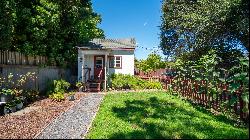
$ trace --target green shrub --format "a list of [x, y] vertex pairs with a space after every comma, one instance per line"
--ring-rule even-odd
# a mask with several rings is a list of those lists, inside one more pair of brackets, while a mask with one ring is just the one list
[[10, 89], [7, 89], [3, 88], [2, 90], [1, 88], [0, 94], [10, 95], [14, 95], [15, 94], [14, 90]]
[[70, 87], [70, 83], [69, 83], [62, 79], [58, 80], [53, 80], [53, 82], [49, 84], [47, 92], [48, 95], [50, 95], [54, 93], [62, 92], [62, 93], [66, 92], [66, 90]]
[[126, 88], [127, 85], [128, 87], [128, 82], [124, 79], [128, 77], [129, 76], [125, 77], [125, 75], [121, 74], [112, 74], [111, 77], [111, 81], [112, 85], [111, 83], [112, 88], [117, 89], [121, 89]]
[[145, 84], [145, 88], [148, 89], [162, 89], [163, 88], [161, 83], [160, 82], [152, 81], [153, 82], [148, 82]]
[[11, 100], [10, 102], [6, 103], [5, 107], [6, 105], [6, 109], [7, 108], [15, 107], [16, 105], [16, 104], [15, 100]]
[[76, 82], [75, 86], [78, 88], [81, 88], [79, 87], [84, 86], [84, 83], [80, 82]]
[[27, 100], [28, 102], [32, 102], [36, 100], [39, 96], [39, 91], [35, 90], [24, 90], [22, 94]]
[[63, 93], [61, 92], [57, 92], [55, 93], [54, 93], [50, 95], [49, 94], [49, 98], [53, 100], [54, 101], [59, 101], [59, 102], [65, 99], [65, 97]]
[[22, 101], [20, 97], [15, 97], [14, 100], [16, 104], [18, 104], [22, 103]]
[[118, 90], [125, 89], [136, 89], [134, 90], [143, 89], [162, 89], [162, 86], [160, 82], [152, 82], [145, 80], [141, 79], [141, 78], [126, 74], [112, 74], [110, 78], [111, 80], [111, 87], [114, 89], [120, 89]]
[[48, 95], [50, 96], [48, 97], [54, 101], [61, 101], [65, 99], [65, 98], [64, 94], [70, 86], [70, 83], [69, 83], [62, 79], [58, 80], [52, 80], [54, 81], [50, 83], [48, 87], [47, 94]]

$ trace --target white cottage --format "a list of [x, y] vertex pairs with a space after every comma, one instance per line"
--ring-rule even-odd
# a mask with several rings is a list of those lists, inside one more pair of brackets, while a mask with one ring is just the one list
[[104, 92], [106, 90], [107, 80], [107, 76], [113, 73], [117, 73], [134, 75], [134, 51], [136, 46], [136, 42], [134, 38], [130, 38], [128, 39], [93, 39], [88, 45], [84, 46], [78, 46], [78, 80], [88, 85], [88, 89], [92, 91], [100, 91], [101, 85], [103, 85]]

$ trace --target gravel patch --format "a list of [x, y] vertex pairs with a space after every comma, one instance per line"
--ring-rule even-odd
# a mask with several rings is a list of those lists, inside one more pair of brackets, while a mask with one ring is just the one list
[[42, 131], [49, 124], [55, 119], [67, 110], [72, 107], [79, 102], [82, 97], [87, 95], [84, 93], [76, 93], [75, 98], [77, 99], [73, 101], [71, 101], [65, 100], [61, 102], [55, 102], [48, 98], [43, 99], [33, 102], [35, 103], [30, 104], [21, 110], [17, 112], [8, 114], [3, 116], [0, 116], [0, 139], [32, 139]]
[[100, 94], [90, 93], [85, 96], [74, 106], [72, 108], [68, 110], [56, 119], [43, 130], [36, 138], [39, 139], [79, 139], [83, 138], [86, 134], [91, 123], [93, 118], [97, 112], [100, 104], [104, 95]]
[[28, 113], [32, 111], [35, 111], [41, 108], [40, 106], [29, 106], [31, 107], [27, 107], [23, 109], [13, 113], [10, 113], [10, 116], [15, 115], [25, 115], [23, 114]]

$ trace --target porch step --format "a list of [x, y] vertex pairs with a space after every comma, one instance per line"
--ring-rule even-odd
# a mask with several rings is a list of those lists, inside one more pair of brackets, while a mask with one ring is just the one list
[[87, 90], [91, 92], [99, 92], [100, 90], [100, 84], [102, 83], [89, 82], [87, 85]]

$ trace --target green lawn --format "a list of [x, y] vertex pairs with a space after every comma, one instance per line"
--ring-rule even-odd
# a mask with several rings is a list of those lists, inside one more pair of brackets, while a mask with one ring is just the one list
[[249, 138], [248, 128], [240, 128], [234, 127], [233, 122], [228, 120], [222, 116], [214, 116], [202, 109], [194, 108], [191, 104], [180, 99], [179, 97], [162, 92], [153, 93], [148, 92], [146, 93], [128, 93], [110, 94], [106, 95], [101, 105], [98, 113], [86, 138], [95, 139], [123, 138], [127, 139], [132, 138], [142, 138], [146, 139], [157, 138], [165, 138], [169, 139], [180, 138], [193, 138], [200, 139], [207, 138], [211, 139], [218, 138]]

